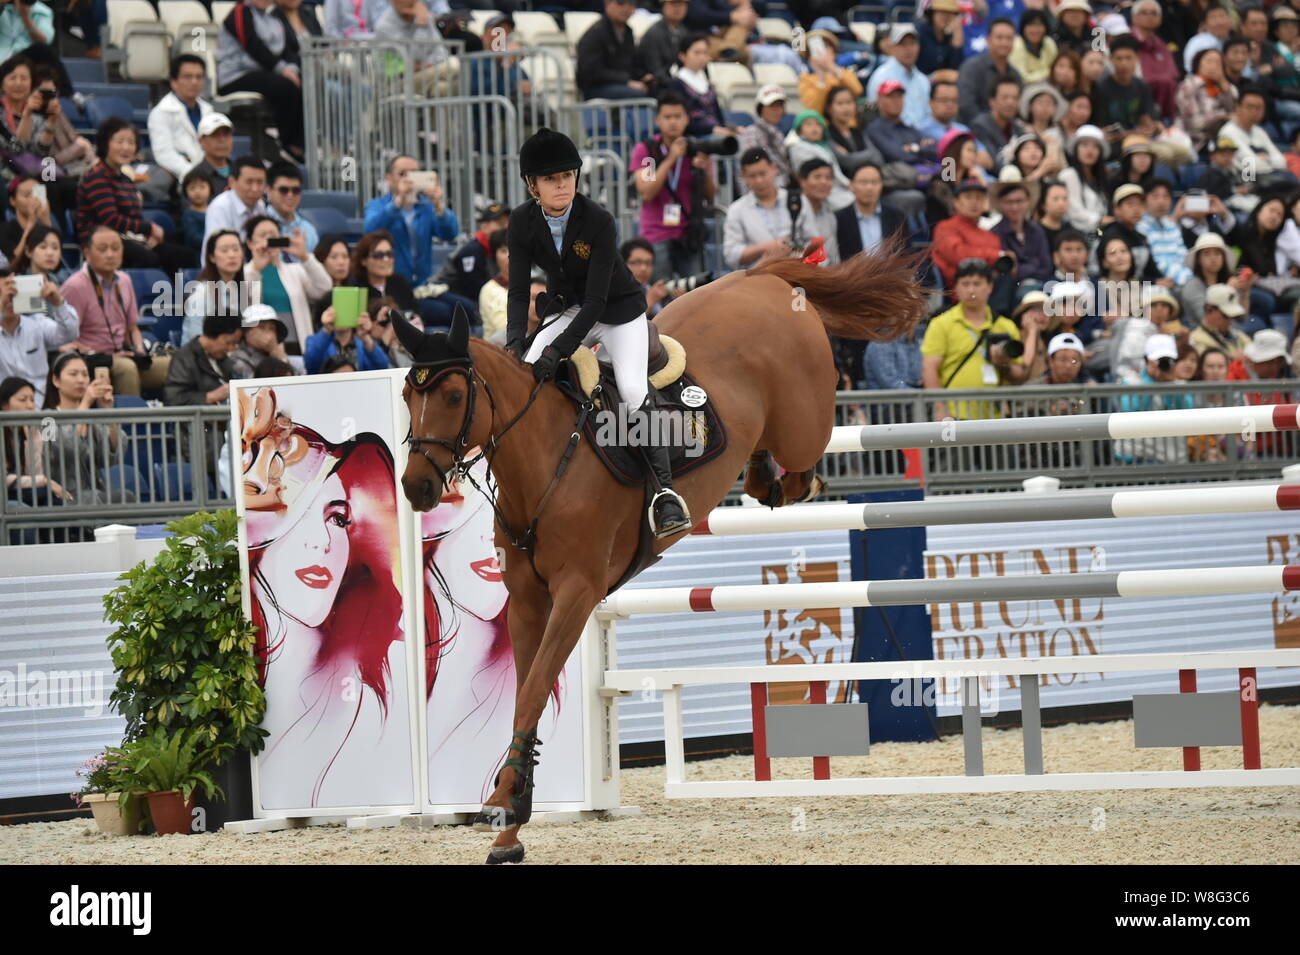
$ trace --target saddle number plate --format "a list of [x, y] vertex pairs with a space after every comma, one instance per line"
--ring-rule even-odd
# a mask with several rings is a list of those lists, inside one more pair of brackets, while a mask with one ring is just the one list
[[702, 387], [691, 385], [682, 390], [680, 396], [680, 401], [686, 406], [692, 408], [697, 408], [703, 406], [708, 399], [707, 394]]

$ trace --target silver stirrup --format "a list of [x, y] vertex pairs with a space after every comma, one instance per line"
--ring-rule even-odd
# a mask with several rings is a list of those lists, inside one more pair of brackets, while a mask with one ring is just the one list
[[[692, 523], [688, 506], [683, 498], [673, 489], [664, 488], [660, 490], [652, 497], [648, 509], [648, 522], [653, 535], [656, 539], [672, 536], [690, 527]], [[682, 526], [663, 531], [656, 525], [654, 514], [655, 503], [663, 496], [668, 496], [676, 499], [682, 510], [685, 522]]]

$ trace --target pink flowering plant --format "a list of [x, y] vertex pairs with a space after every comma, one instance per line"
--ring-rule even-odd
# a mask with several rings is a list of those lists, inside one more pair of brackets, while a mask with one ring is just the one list
[[107, 758], [107, 753], [101, 752], [85, 761], [76, 772], [76, 776], [82, 782], [79, 790], [70, 794], [70, 798], [76, 803], [79, 808], [84, 808], [85, 804], [82, 797], [91, 794], [104, 794], [115, 791], [114, 786], [115, 779], [114, 766]]

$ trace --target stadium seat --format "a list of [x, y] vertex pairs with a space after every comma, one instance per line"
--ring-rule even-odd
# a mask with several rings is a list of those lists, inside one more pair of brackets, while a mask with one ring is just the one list
[[352, 217], [358, 210], [357, 196], [353, 192], [330, 190], [317, 190], [307, 189], [302, 192], [301, 208], [330, 208], [337, 209], [344, 217]]
[[243, 135], [232, 136], [232, 142], [231, 157], [236, 158], [252, 153], [252, 137]]
[[97, 127], [110, 117], [118, 117], [133, 123], [135, 122], [135, 110], [128, 101], [118, 96], [107, 95], [101, 96], [90, 97], [86, 102], [86, 115], [92, 127]]
[[62, 59], [74, 88], [79, 88], [82, 83], [107, 83], [107, 75], [103, 61], [98, 59], [76, 58], [69, 57]]
[[1179, 170], [1179, 185], [1184, 189], [1188, 189], [1195, 188], [1197, 183], [1205, 173], [1208, 167], [1206, 163], [1202, 162], [1193, 162], [1185, 165]]
[[728, 125], [734, 126], [740, 128], [751, 125], [755, 122], [755, 116], [750, 112], [732, 110], [725, 113], [725, 119]]
[[641, 39], [651, 26], [662, 18], [660, 14], [652, 14], [642, 15], [642, 11], [640, 11], [629, 19], [628, 24], [630, 28], [635, 42], [640, 43]]
[[143, 83], [86, 83], [78, 86], [78, 91], [88, 96], [113, 96], [126, 100], [135, 109], [148, 111], [152, 106], [154, 101], [148, 85]]
[[63, 114], [72, 124], [76, 132], [81, 133], [93, 130], [93, 125], [86, 114], [73, 100], [61, 96], [59, 100]]
[[344, 234], [345, 239], [350, 243], [353, 243], [361, 238], [365, 234], [364, 221], [363, 217], [350, 217], [346, 220], [348, 226], [347, 230]]
[[156, 30], [160, 27], [155, 9], [148, 0], [114, 0], [108, 5], [108, 44], [119, 49], [124, 49], [127, 34], [135, 29]]
[[337, 208], [331, 206], [310, 208], [303, 206], [300, 210], [301, 215], [316, 227], [320, 235], [335, 233], [350, 234], [351, 230], [348, 218], [341, 213]]
[[169, 236], [177, 231], [176, 223], [173, 219], [164, 209], [154, 208], [146, 209], [143, 215], [147, 221], [154, 222], [161, 226]]
[[520, 11], [512, 15], [519, 39], [527, 46], [558, 46], [568, 50], [568, 40], [564, 32], [560, 30], [554, 17], [547, 13], [535, 11]]
[[172, 39], [172, 49], [174, 54], [189, 52], [196, 37], [196, 31], [201, 30], [206, 34], [205, 45], [215, 44], [218, 27], [211, 22], [211, 18], [206, 8], [196, 0], [161, 0], [158, 4], [158, 20], [165, 25]]
[[212, 22], [219, 25], [223, 23], [236, 4], [233, 0], [214, 0], [210, 5]]
[[570, 49], [575, 50], [580, 39], [592, 25], [601, 19], [602, 14], [593, 12], [581, 11], [569, 11], [564, 16], [564, 26]]
[[172, 37], [160, 23], [158, 29], [146, 31], [133, 28], [128, 32], [119, 69], [124, 79], [137, 82], [160, 82], [168, 79], [172, 48]]
[[777, 17], [764, 17], [759, 20], [758, 31], [766, 41], [789, 44], [793, 37], [793, 28], [787, 20]]
[[708, 63], [707, 71], [710, 82], [724, 110], [729, 108], [734, 89], [755, 86], [755, 78], [743, 64], [721, 61]]
[[779, 85], [784, 89], [787, 95], [787, 101], [792, 104], [799, 102], [799, 86], [798, 77], [792, 68], [782, 63], [759, 63], [754, 65], [754, 76], [756, 83], [760, 86], [771, 84]]
[[[170, 299], [173, 279], [159, 269], [127, 269], [126, 273], [131, 281], [142, 317], [146, 311], [153, 315], [153, 302], [162, 294]], [[161, 284], [163, 288], [160, 290], [156, 287]]]
[[858, 41], [870, 47], [874, 48], [874, 44], [876, 32], [876, 24], [868, 21], [854, 21], [849, 24], [850, 30]]
[[496, 10], [481, 10], [475, 9], [470, 11], [470, 29], [473, 33], [482, 37], [488, 22], [502, 13]]
[[192, 468], [188, 462], [154, 463], [155, 499], [166, 501], [189, 500], [194, 497]]
[[117, 503], [123, 500], [124, 492], [129, 492], [135, 496], [137, 500], [141, 499], [142, 484], [139, 473], [134, 465], [114, 465], [99, 469], [99, 476], [110, 502]]

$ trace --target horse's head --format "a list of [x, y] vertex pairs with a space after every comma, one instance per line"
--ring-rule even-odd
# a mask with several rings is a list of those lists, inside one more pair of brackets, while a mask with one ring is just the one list
[[402, 478], [404, 493], [416, 511], [427, 511], [439, 504], [448, 476], [461, 464], [471, 448], [485, 440], [490, 421], [475, 421], [477, 385], [469, 343], [468, 319], [462, 307], [457, 305], [449, 332], [424, 333], [396, 314], [393, 319], [399, 341], [414, 358], [406, 380], [402, 395], [410, 412], [411, 432], [407, 439], [411, 450]]

